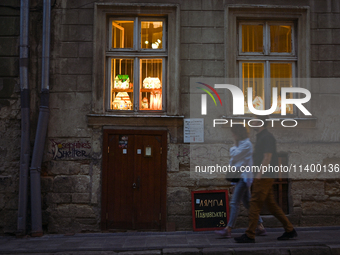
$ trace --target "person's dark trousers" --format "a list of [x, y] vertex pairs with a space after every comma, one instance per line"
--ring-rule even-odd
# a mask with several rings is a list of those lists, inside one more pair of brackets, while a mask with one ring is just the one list
[[290, 232], [294, 229], [292, 224], [287, 218], [282, 210], [278, 205], [275, 200], [272, 186], [275, 179], [267, 178], [262, 178], [260, 179], [254, 179], [251, 197], [250, 203], [249, 214], [249, 225], [246, 231], [246, 235], [250, 238], [255, 239], [255, 230], [257, 226], [260, 212], [265, 203], [267, 207], [271, 214], [273, 215], [282, 223], [284, 228], [286, 232]]

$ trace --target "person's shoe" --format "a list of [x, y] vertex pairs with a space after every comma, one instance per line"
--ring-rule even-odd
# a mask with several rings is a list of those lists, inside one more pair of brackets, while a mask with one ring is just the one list
[[267, 233], [265, 228], [260, 229], [262, 228], [256, 228], [255, 233], [256, 236], [267, 236]]
[[292, 231], [288, 232], [284, 232], [282, 236], [278, 237], [277, 240], [288, 240], [292, 238], [294, 238], [298, 236], [296, 231], [294, 228]]
[[250, 238], [245, 234], [241, 235], [243, 236], [237, 237], [234, 238], [235, 242], [240, 243], [255, 243], [255, 239]]
[[215, 231], [215, 234], [228, 238], [231, 238], [231, 232], [226, 229], [221, 230]]

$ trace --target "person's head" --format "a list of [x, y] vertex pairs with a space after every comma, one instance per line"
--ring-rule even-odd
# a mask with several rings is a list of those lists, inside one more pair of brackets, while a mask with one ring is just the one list
[[[260, 121], [253, 121], [252, 124], [254, 126], [258, 126], [253, 128], [256, 132], [260, 132], [264, 129], [267, 128], [268, 123], [269, 122], [265, 120], [270, 118], [269, 117], [268, 115], [261, 116], [263, 115], [257, 115], [256, 114], [255, 119], [262, 120], [262, 122]], [[261, 125], [263, 121], [263, 126], [261, 126]], [[259, 127], [260, 126], [262, 127]]]
[[245, 139], [249, 137], [249, 134], [247, 128], [242, 125], [238, 124], [231, 126], [231, 131], [237, 141], [240, 141]]

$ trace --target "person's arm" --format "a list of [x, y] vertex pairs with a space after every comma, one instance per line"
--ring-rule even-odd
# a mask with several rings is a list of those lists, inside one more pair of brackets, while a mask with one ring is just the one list
[[[273, 153], [264, 153], [264, 157], [261, 163], [263, 167], [264, 166], [269, 166], [270, 162], [271, 162], [272, 154]], [[262, 169], [259, 170], [261, 171], [257, 173], [255, 178], [258, 179], [260, 179], [262, 175]]]
[[253, 153], [252, 152], [252, 146], [250, 142], [242, 142], [244, 143], [239, 143], [239, 146], [234, 146], [231, 148], [230, 149], [230, 155], [233, 159], [234, 162], [236, 162], [242, 159], [249, 154]]

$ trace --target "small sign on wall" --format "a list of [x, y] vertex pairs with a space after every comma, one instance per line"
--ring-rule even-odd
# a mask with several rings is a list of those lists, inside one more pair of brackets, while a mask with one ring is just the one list
[[148, 157], [152, 157], [152, 147], [150, 146], [145, 146], [144, 152], [145, 150], [145, 155], [143, 156]]
[[204, 119], [202, 118], [191, 118], [189, 119], [184, 119], [184, 143], [203, 143], [204, 141]]
[[91, 158], [92, 148], [90, 139], [72, 139], [58, 138], [48, 139], [48, 146], [47, 155], [49, 159], [56, 160], [80, 160], [87, 159]]

